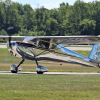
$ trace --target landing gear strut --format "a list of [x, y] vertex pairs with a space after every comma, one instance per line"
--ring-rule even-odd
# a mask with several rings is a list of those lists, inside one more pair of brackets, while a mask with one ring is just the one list
[[11, 71], [12, 73], [16, 73], [21, 70], [20, 64], [21, 65], [25, 60], [24, 58], [19, 64], [19, 65], [13, 65], [15, 64], [11, 65]]
[[48, 71], [49, 70], [45, 67], [38, 65], [37, 59], [35, 59], [37, 65], [36, 70], [37, 74], [43, 74], [43, 73]]

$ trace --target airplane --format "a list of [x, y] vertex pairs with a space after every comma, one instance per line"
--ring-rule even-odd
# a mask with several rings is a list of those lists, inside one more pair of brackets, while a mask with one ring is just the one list
[[[11, 71], [12, 73], [16, 73], [21, 69], [20, 65], [26, 60], [30, 60], [35, 61], [37, 66], [36, 69], [37, 74], [43, 74], [43, 73], [48, 71], [48, 69], [47, 68], [42, 66], [38, 64], [38, 61], [42, 60], [59, 62], [63, 62], [67, 63], [67, 57], [71, 57], [76, 59], [77, 58], [84, 61], [85, 62], [87, 62], [97, 66], [98, 67], [100, 67], [100, 36], [14, 36], [8, 35], [10, 36], [0, 36], [0, 41], [8, 41], [7, 44], [8, 51], [14, 56], [17, 58], [21, 58], [22, 59], [20, 63], [17, 65], [13, 64], [9, 67], [11, 67]], [[89, 57], [86, 57], [71, 50], [66, 47], [65, 47], [60, 44], [68, 45], [89, 44], [94, 44], [94, 45], [89, 55]], [[9, 30], [14, 29], [11, 27], [7, 29]]]

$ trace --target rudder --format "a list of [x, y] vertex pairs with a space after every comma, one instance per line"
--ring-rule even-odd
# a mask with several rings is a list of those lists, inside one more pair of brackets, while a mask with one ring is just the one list
[[94, 45], [88, 57], [90, 59], [92, 59], [96, 61], [100, 61], [100, 44], [94, 44]]

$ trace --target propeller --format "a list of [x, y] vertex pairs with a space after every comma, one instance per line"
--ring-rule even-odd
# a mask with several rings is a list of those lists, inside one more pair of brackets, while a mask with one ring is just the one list
[[14, 28], [15, 27], [11, 26], [7, 28], [7, 33], [9, 37], [9, 46], [12, 50], [11, 43], [11, 35], [14, 34]]
[[11, 36], [9, 36], [9, 46], [12, 50], [11, 41]]
[[[7, 33], [9, 37], [8, 40], [10, 49], [12, 49], [11, 42], [11, 35], [15, 34], [14, 33], [14, 28], [15, 27], [11, 26], [7, 28]], [[6, 55], [5, 61], [9, 61], [11, 59], [9, 51], [8, 51]]]

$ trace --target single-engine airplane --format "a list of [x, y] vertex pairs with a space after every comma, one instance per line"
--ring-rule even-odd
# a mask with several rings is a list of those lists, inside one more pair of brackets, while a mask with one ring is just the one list
[[[35, 61], [37, 65], [36, 70], [37, 74], [42, 74], [48, 70], [47, 68], [39, 65], [38, 62], [38, 61], [43, 60], [51, 61], [62, 62], [67, 62], [67, 56], [68, 56], [72, 57], [76, 59], [77, 58], [82, 59], [82, 60], [93, 64], [99, 67], [100, 61], [100, 36], [12, 36], [8, 35], [10, 36], [0, 36], [0, 41], [8, 41], [7, 44], [8, 51], [14, 56], [17, 58], [21, 58], [23, 60], [17, 65], [13, 64], [12, 66], [11, 64], [11, 72], [13, 73], [17, 73], [20, 69], [20, 65], [26, 60], [31, 60]], [[94, 44], [94, 45], [89, 55], [89, 57], [86, 57], [71, 50], [67, 49], [67, 48], [62, 46], [61, 44], [69, 45], [76, 44]], [[11, 29], [10, 27], [9, 29]]]

